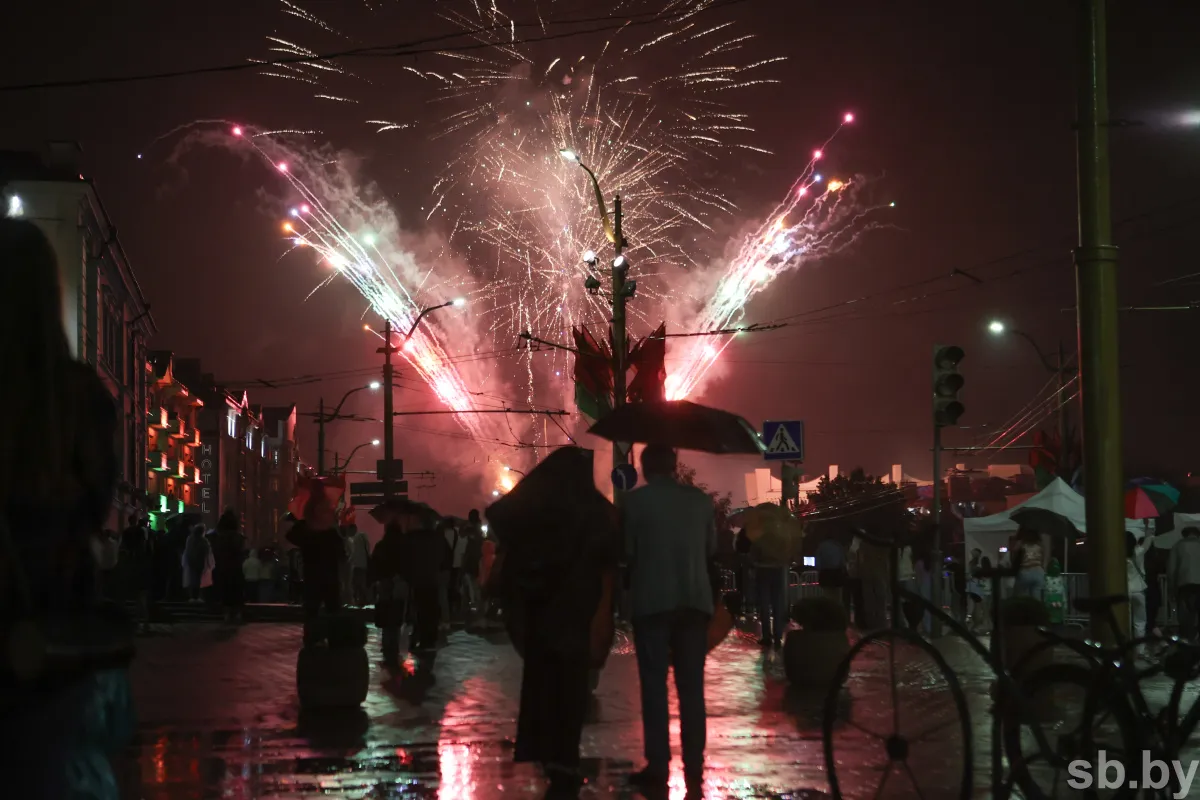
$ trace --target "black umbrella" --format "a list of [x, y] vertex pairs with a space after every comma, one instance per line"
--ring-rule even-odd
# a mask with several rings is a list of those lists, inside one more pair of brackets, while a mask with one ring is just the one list
[[1039, 534], [1062, 537], [1072, 541], [1077, 537], [1078, 532], [1071, 520], [1061, 514], [1044, 508], [1021, 508], [1009, 516], [1011, 520], [1026, 529]]
[[416, 516], [421, 519], [422, 524], [433, 524], [438, 520], [439, 514], [427, 504], [404, 497], [394, 497], [373, 508], [369, 513], [376, 521], [384, 524], [400, 516]]
[[613, 441], [666, 445], [675, 448], [722, 454], [748, 454], [761, 455], [765, 448], [756, 430], [743, 418], [732, 413], [683, 400], [628, 404], [614, 410], [594, 425], [588, 433]]

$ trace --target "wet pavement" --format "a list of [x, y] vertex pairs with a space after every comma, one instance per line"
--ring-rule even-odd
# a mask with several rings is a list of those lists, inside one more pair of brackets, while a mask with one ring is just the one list
[[[228, 628], [210, 624], [177, 625], [172, 632], [142, 640], [133, 675], [141, 727], [140, 741], [122, 770], [127, 798], [389, 798], [393, 797], [490, 798], [540, 797], [546, 786], [535, 768], [511, 762], [522, 663], [502, 634], [455, 631], [430, 666], [409, 662], [397, 677], [379, 667], [377, 632], [371, 629], [371, 689], [362, 709], [343, 714], [301, 715], [295, 693], [295, 664], [302, 634], [298, 625], [271, 623]], [[705, 798], [822, 797], [829, 791], [821, 732], [824, 693], [792, 691], [783, 677], [782, 655], [762, 652], [747, 636], [733, 636], [710, 655], [706, 672], [709, 721]], [[901, 772], [892, 776], [883, 797], [954, 797], [961, 782], [967, 741], [974, 743], [974, 797], [988, 797], [990, 672], [960, 644], [951, 640], [938, 645], [958, 673], [974, 723], [967, 736], [958, 724], [952, 694], [933, 661], [921, 653], [897, 650], [902, 731], [922, 738], [909, 754], [909, 763], [918, 776], [919, 796]], [[585, 798], [626, 794], [627, 774], [643, 765], [636, 665], [628, 641], [621, 639], [603, 673], [584, 735]], [[864, 649], [838, 705], [841, 718], [834, 744], [839, 786], [847, 797], [874, 797], [885, 759], [877, 734], [890, 732], [893, 705], [884, 647]], [[679, 758], [673, 762], [671, 800], [685, 797]], [[678, 721], [672, 696], [673, 740], [677, 752]]]

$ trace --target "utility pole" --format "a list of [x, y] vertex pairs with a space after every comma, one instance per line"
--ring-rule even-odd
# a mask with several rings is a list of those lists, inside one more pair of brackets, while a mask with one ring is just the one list
[[394, 477], [391, 472], [394, 455], [393, 420], [393, 375], [392, 354], [398, 351], [392, 344], [392, 324], [389, 317], [385, 322], [383, 345], [376, 352], [384, 354], [384, 362], [382, 374], [382, 381], [384, 392], [384, 426], [383, 437], [385, 470], [383, 475], [379, 476], [383, 484], [383, 493], [385, 502], [393, 497]]
[[[1126, 594], [1125, 539], [1122, 497], [1123, 471], [1119, 390], [1117, 249], [1112, 243], [1108, 139], [1109, 115], [1107, 93], [1106, 0], [1079, 0], [1079, 62], [1076, 135], [1077, 147], [1079, 246], [1075, 252], [1077, 285], [1078, 329], [1087, 530], [1089, 538], [1089, 592], [1095, 597]], [[1091, 634], [1097, 641], [1112, 642], [1114, 636], [1098, 611], [1092, 615]], [[1128, 633], [1128, 616], [1120, 611], [1114, 616], [1123, 635]]]
[[319, 409], [317, 418], [318, 428], [318, 439], [317, 472], [318, 476], [325, 476], [324, 464], [325, 454], [325, 424], [326, 420], [324, 410], [323, 397], [319, 399]]
[[1069, 480], [1069, 476], [1065, 472], [1069, 459], [1070, 449], [1068, 438], [1068, 411], [1069, 403], [1065, 394], [1067, 382], [1067, 370], [1065, 354], [1061, 337], [1058, 343], [1057, 366], [1057, 391], [1056, 395], [1058, 404], [1057, 415], [1059, 442], [1058, 464], [1057, 474], [1065, 480]]
[[[622, 256], [624, 241], [623, 235], [621, 198], [619, 194], [614, 197], [614, 257], [611, 269], [612, 313], [613, 333], [613, 365], [614, 409], [622, 407], [626, 401], [626, 315], [625, 276], [628, 268]], [[613, 442], [613, 468], [629, 463], [629, 443]], [[619, 490], [614, 485], [614, 499], [618, 498]]]

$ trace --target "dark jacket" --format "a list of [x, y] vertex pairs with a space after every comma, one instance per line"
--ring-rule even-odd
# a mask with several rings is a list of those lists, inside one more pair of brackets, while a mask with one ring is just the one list
[[342, 538], [336, 528], [321, 531], [315, 530], [301, 520], [295, 524], [286, 536], [287, 540], [299, 548], [303, 566], [304, 581], [316, 585], [332, 586], [338, 584], [340, 580], [339, 566], [346, 560], [346, 553]]
[[452, 562], [452, 551], [444, 535], [430, 528], [424, 528], [409, 532], [403, 538], [403, 577], [413, 588], [426, 588], [437, 585], [440, 572], [450, 569]]
[[371, 581], [376, 582], [388, 581], [396, 577], [404, 577], [406, 552], [405, 534], [399, 528], [389, 528], [382, 539], [375, 548], [370, 557], [368, 574]]

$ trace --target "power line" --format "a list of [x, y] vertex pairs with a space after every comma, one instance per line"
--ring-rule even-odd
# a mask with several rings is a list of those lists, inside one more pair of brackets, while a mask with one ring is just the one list
[[[0, 86], [0, 93], [113, 85], [260, 69], [267, 67], [325, 62], [341, 58], [392, 58], [444, 52], [461, 52], [558, 40], [633, 27], [682, 20], [697, 13], [741, 4], [749, 0], [720, 0], [698, 11], [686, 7], [672, 12], [647, 12], [573, 19], [518, 23], [514, 21], [387, 45], [368, 46], [319, 54], [286, 57], [130, 75], [58, 80]], [[611, 23], [580, 30], [492, 42], [480, 42], [439, 47], [426, 47], [434, 43], [466, 37], [475, 37], [494, 31], [534, 27], [543, 28], [547, 25], [578, 25], [590, 22], [607, 22]]]

